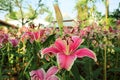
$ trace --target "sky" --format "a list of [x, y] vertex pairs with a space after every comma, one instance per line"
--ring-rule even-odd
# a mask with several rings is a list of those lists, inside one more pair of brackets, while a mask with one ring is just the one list
[[[72, 19], [74, 19], [75, 18], [77, 14], [74, 7], [77, 0], [59, 0], [59, 6], [64, 17], [65, 16], [70, 17]], [[109, 8], [110, 12], [113, 12], [116, 8], [117, 10], [120, 0], [109, 0], [110, 4]], [[96, 3], [97, 9], [100, 13], [101, 11], [103, 15], [105, 12], [105, 7], [103, 3], [102, 4], [101, 0], [98, 0]], [[53, 11], [54, 14], [53, 4], [52, 6], [53, 3], [53, 0], [49, 1], [51, 0], [43, 0], [44, 4], [45, 2], [46, 4], [50, 9], [51, 10]], [[30, 1], [27, 3], [33, 3], [34, 5], [37, 4], [37, 0], [30, 0], [32, 1], [28, 0], [26, 1]], [[4, 20], [4, 17], [5, 13], [0, 13], [0, 19]]]

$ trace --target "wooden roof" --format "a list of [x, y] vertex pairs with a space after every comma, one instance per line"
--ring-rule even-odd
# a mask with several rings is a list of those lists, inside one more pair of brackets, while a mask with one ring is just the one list
[[15, 29], [19, 28], [18, 27], [12, 24], [5, 22], [7, 21], [0, 20], [0, 25], [2, 25], [14, 28]]

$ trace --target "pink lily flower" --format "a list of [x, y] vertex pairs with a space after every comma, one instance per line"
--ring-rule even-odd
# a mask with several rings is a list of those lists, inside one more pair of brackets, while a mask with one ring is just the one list
[[55, 66], [51, 67], [47, 72], [48, 73], [45, 72], [43, 68], [42, 69], [34, 70], [30, 72], [31, 80], [59, 80], [59, 78], [55, 75], [58, 71], [58, 68]]
[[36, 32], [33, 32], [34, 38], [34, 40], [39, 41], [40, 39], [43, 35], [45, 31], [46, 30], [40, 30]]
[[60, 39], [60, 38], [55, 41], [54, 45], [48, 48], [43, 49], [41, 54], [44, 55], [42, 54], [52, 53], [56, 55], [57, 55], [57, 61], [59, 68], [61, 68], [65, 69], [69, 71], [74, 63], [74, 61], [78, 58], [88, 57], [94, 59], [96, 62], [97, 60], [96, 56], [94, 52], [87, 48], [83, 48], [79, 49], [78, 48], [83, 41], [82, 40], [82, 39], [77, 36], [72, 36], [71, 39], [67, 40], [64, 40]]
[[8, 42], [9, 37], [8, 34], [6, 34], [2, 33], [1, 35], [0, 33], [0, 48], [2, 48], [2, 45]]
[[79, 34], [81, 38], [87, 36], [87, 32], [84, 30], [80, 30], [80, 33]]
[[33, 33], [29, 31], [30, 32], [26, 32], [21, 36], [21, 40], [24, 44], [29, 38], [31, 43], [32, 43], [34, 38], [34, 37]]
[[31, 31], [27, 32], [26, 32], [22, 35], [21, 40], [23, 42], [24, 42], [29, 39], [30, 39], [30, 42], [33, 43], [33, 41], [40, 41], [40, 40], [43, 35], [45, 30], [41, 30], [34, 32], [29, 32]]
[[11, 39], [10, 42], [14, 48], [15, 47], [18, 45], [19, 41], [16, 39]]

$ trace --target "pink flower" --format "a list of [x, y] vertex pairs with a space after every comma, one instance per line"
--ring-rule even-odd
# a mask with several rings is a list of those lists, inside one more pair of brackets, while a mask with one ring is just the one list
[[41, 30], [34, 32], [30, 31], [32, 32], [28, 31], [30, 32], [26, 32], [22, 35], [21, 40], [23, 42], [24, 42], [29, 39], [30, 39], [30, 42], [33, 43], [33, 41], [40, 41], [40, 40], [43, 35], [45, 30]]
[[34, 38], [33, 33], [29, 31], [30, 32], [26, 32], [21, 36], [21, 40], [24, 44], [29, 38], [31, 43], [32, 43]]
[[19, 41], [16, 39], [11, 39], [10, 42], [14, 48], [15, 47], [18, 45]]
[[91, 27], [89, 26], [85, 27], [83, 30], [87, 31], [85, 32], [90, 32], [91, 31]]
[[34, 38], [34, 40], [39, 41], [40, 39], [43, 35], [45, 31], [46, 30], [38, 30], [40, 31], [33, 32]]
[[57, 56], [58, 67], [59, 66], [61, 68], [67, 69], [69, 71], [71, 68], [74, 62], [77, 58], [81, 58], [86, 57], [86, 56], [95, 60], [96, 62], [97, 60], [95, 53], [87, 48], [76, 49], [80, 46], [81, 42], [82, 44], [82, 39], [77, 36], [72, 36], [71, 39], [65, 40], [60, 39], [60, 38], [55, 41], [54, 45], [48, 48], [46, 48], [43, 50], [42, 51], [41, 55], [42, 54], [46, 54], [51, 52], [52, 53], [56, 54]]
[[87, 32], [84, 30], [80, 30], [80, 36], [81, 38], [85, 36], [87, 36]]
[[112, 33], [117, 33], [117, 30], [113, 29], [110, 25], [109, 30], [109, 32]]
[[9, 38], [8, 34], [1, 33], [0, 36], [0, 48], [2, 48], [2, 45], [8, 42], [8, 38]]
[[73, 35], [77, 35], [78, 31], [78, 27], [72, 27], [66, 26], [68, 27], [64, 26], [63, 29], [64, 27], [63, 31], [64, 29], [64, 35], [68, 35], [72, 36]]
[[59, 78], [55, 75], [58, 71], [58, 68], [55, 66], [51, 67], [47, 72], [48, 73], [45, 72], [43, 68], [38, 70], [34, 70], [30, 72], [31, 80], [59, 80]]
[[86, 27], [81, 30], [80, 31], [80, 37], [82, 38], [83, 37], [87, 37], [88, 33], [90, 33], [92, 29], [91, 28], [89, 25], [88, 27]]

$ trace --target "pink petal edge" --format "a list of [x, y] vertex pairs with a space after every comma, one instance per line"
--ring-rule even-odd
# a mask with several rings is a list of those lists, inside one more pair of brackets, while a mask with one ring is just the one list
[[60, 51], [59, 50], [53, 47], [48, 47], [50, 48], [46, 48], [41, 51], [41, 54], [46, 54], [51, 52], [52, 53], [56, 54]]
[[53, 47], [48, 47], [50, 48], [46, 48], [41, 51], [41, 58], [43, 58], [43, 55], [46, 54], [51, 53], [56, 54], [60, 51], [59, 50]]
[[59, 51], [64, 52], [66, 51], [66, 44], [67, 46], [66, 42], [63, 41], [65, 40], [63, 40], [59, 38], [59, 40], [58, 38], [55, 42], [55, 46]]
[[51, 76], [56, 74], [58, 71], [58, 67], [56, 66], [54, 66], [50, 68], [49, 69], [46, 74], [46, 79], [47, 79]]
[[36, 70], [31, 71], [30, 73], [31, 79], [35, 80], [34, 79], [35, 77], [33, 76], [35, 76], [40, 79], [43, 80], [45, 78], [45, 74], [46, 74], [43, 68], [42, 69]]
[[57, 76], [53, 75], [51, 76], [47, 79], [45, 80], [59, 80], [59, 78]]
[[83, 41], [82, 39], [77, 36], [72, 36], [72, 41], [73, 41], [70, 45], [70, 50], [73, 51], [77, 49], [81, 44]]
[[96, 54], [91, 50], [87, 48], [83, 48], [78, 50], [73, 54], [76, 54], [78, 58], [88, 57], [91, 58], [96, 62], [97, 61]]

